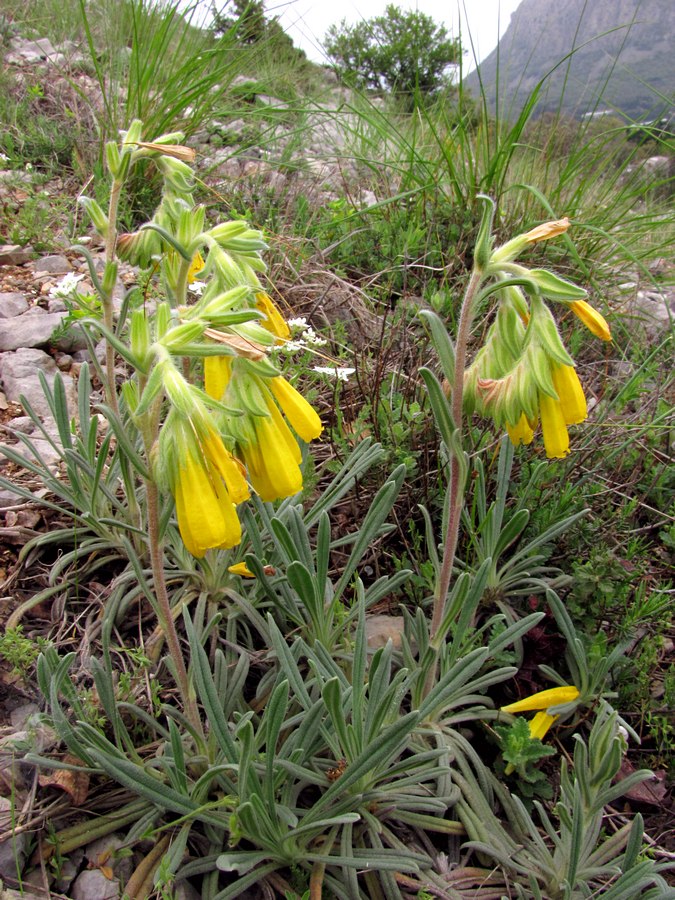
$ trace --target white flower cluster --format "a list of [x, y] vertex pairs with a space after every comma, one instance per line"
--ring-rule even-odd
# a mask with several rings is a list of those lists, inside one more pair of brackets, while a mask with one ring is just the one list
[[316, 366], [312, 369], [318, 373], [328, 376], [333, 379], [345, 382], [349, 381], [349, 376], [355, 373], [355, 368], [345, 367], [332, 367]]
[[77, 286], [84, 277], [84, 275], [76, 275], [73, 273], [67, 273], [61, 280], [61, 281], [52, 287], [49, 292], [50, 297], [66, 299], [70, 298], [77, 290]]
[[188, 290], [198, 296], [201, 296], [206, 286], [206, 283], [201, 281], [194, 281], [188, 285]]
[[293, 338], [285, 342], [281, 348], [285, 353], [292, 353], [304, 349], [309, 349], [326, 345], [327, 341], [317, 335], [312, 327], [308, 325], [305, 317], [299, 317], [288, 320], [287, 324], [294, 334]]

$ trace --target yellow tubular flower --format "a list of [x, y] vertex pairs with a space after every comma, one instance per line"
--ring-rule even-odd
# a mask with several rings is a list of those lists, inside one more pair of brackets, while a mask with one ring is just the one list
[[241, 528], [234, 505], [216, 472], [209, 471], [208, 467], [188, 454], [185, 458], [179, 470], [174, 489], [177, 517], [181, 537], [186, 547], [193, 556], [201, 559], [209, 548], [229, 548], [241, 542]]
[[569, 452], [569, 437], [560, 401], [540, 391], [539, 400], [539, 409], [545, 449], [548, 458], [564, 458]]
[[198, 250], [193, 257], [188, 271], [187, 278], [188, 284], [193, 283], [196, 279], [197, 274], [203, 270], [205, 266], [205, 261]]
[[242, 452], [251, 483], [263, 501], [272, 501], [294, 495], [302, 489], [302, 475], [297, 459], [298, 455], [289, 443], [286, 435], [272, 415], [268, 417], [255, 417], [254, 426], [257, 440], [243, 447]]
[[551, 707], [574, 701], [579, 697], [579, 691], [576, 686], [570, 685], [564, 685], [534, 693], [527, 697], [503, 707], [501, 707], [501, 711], [509, 713], [516, 713], [541, 710], [546, 711]]
[[542, 740], [552, 726], [559, 717], [558, 715], [552, 716], [544, 711], [539, 711], [528, 724], [531, 738]]
[[511, 442], [515, 446], [522, 444], [528, 444], [532, 442], [534, 433], [526, 416], [523, 412], [515, 425], [511, 425], [507, 422], [505, 426]]
[[553, 364], [551, 368], [551, 374], [564, 420], [567, 425], [582, 423], [587, 417], [587, 405], [583, 389], [573, 366]]
[[291, 332], [289, 327], [275, 304], [268, 294], [262, 292], [256, 294], [256, 309], [263, 313], [266, 317], [260, 323], [265, 329], [281, 339], [278, 343], [282, 343], [291, 337]]
[[606, 341], [611, 341], [612, 337], [608, 323], [600, 313], [584, 300], [577, 300], [568, 304], [570, 309], [595, 336]]
[[271, 378], [268, 383], [270, 390], [296, 433], [306, 442], [318, 437], [324, 428], [317, 413], [305, 398], [283, 377]]
[[249, 569], [245, 562], [241, 562], [236, 564], [235, 564], [228, 567], [228, 572], [246, 578], [254, 578], [256, 577]]
[[231, 377], [231, 370], [232, 362], [230, 357], [222, 356], [207, 356], [204, 360], [204, 388], [207, 394], [214, 399], [221, 401]]
[[224, 482], [232, 502], [238, 504], [249, 498], [250, 493], [242, 466], [225, 447], [220, 436], [216, 431], [212, 431], [207, 437], [201, 440], [201, 446], [205, 456], [211, 465], [218, 473]]
[[276, 405], [270, 400], [267, 404], [274, 427], [278, 430], [279, 436], [283, 439], [284, 443], [295, 463], [299, 465], [302, 460], [302, 456], [300, 448], [297, 441], [293, 435]]

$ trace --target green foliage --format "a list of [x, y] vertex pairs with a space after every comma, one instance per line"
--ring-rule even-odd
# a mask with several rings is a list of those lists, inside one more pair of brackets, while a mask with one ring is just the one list
[[532, 528], [530, 524], [531, 514], [547, 463], [540, 462], [524, 473], [526, 477], [515, 487], [518, 495], [514, 504], [507, 504], [509, 490], [513, 485], [512, 473], [515, 451], [507, 437], [502, 439], [496, 476], [496, 498], [489, 504], [487, 475], [482, 459], [477, 455], [472, 471], [473, 493], [463, 512], [463, 518], [468, 544], [461, 560], [457, 561], [457, 569], [473, 571], [486, 561], [490, 560], [490, 573], [487, 585], [489, 599], [500, 603], [505, 597], [544, 592], [552, 586], [565, 584], [569, 578], [559, 569], [547, 564], [551, 546], [557, 538], [578, 522], [587, 511], [581, 510], [548, 522], [545, 528]]
[[366, 87], [391, 90], [411, 97], [431, 95], [444, 84], [448, 69], [458, 63], [461, 52], [459, 40], [449, 36], [445, 28], [436, 24], [432, 18], [418, 11], [404, 11], [390, 3], [383, 15], [349, 26], [344, 19], [339, 27], [331, 26], [324, 40], [326, 50], [341, 74]]
[[529, 725], [524, 717], [518, 716], [510, 726], [494, 725], [495, 731], [498, 736], [503, 759], [508, 765], [507, 770], [515, 770], [519, 780], [518, 791], [524, 797], [530, 798], [536, 795], [549, 800], [553, 793], [552, 787], [548, 778], [535, 764], [542, 759], [555, 755], [555, 749], [549, 745], [544, 744], [540, 739], [531, 737]]
[[38, 83], [21, 88], [7, 75], [1, 75], [0, 80], [0, 121], [2, 128], [0, 135], [0, 153], [7, 157], [9, 168], [23, 168], [27, 166], [48, 174], [60, 173], [73, 167], [76, 146], [82, 136], [79, 124], [71, 114], [67, 128], [45, 101], [43, 87]]
[[24, 635], [22, 624], [6, 628], [0, 638], [0, 658], [11, 667], [11, 673], [24, 680], [30, 673], [40, 653], [46, 649], [49, 644], [43, 637], [31, 638]]
[[[541, 803], [536, 803], [537, 823], [517, 797], [509, 794], [497, 780], [479, 768], [476, 774], [464, 766], [456, 778], [463, 796], [456, 807], [470, 837], [469, 846], [485, 854], [520, 884], [518, 895], [527, 900], [580, 900], [594, 892], [620, 900], [630, 900], [637, 896], [653, 899], [675, 896], [660, 873], [666, 867], [640, 855], [644, 825], [640, 815], [609, 836], [604, 831], [604, 809], [632, 786], [650, 776], [648, 772], [636, 772], [614, 784], [625, 747], [616, 714], [604, 703], [599, 709], [588, 739], [577, 736], [572, 769], [564, 760], [561, 767], [560, 797], [550, 814]], [[499, 800], [501, 816], [496, 816], [489, 802], [493, 797]]]

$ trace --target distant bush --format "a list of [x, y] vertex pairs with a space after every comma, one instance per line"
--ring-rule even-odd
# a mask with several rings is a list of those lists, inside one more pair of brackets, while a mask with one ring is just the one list
[[389, 90], [408, 95], [431, 95], [446, 84], [448, 69], [459, 62], [461, 51], [459, 40], [449, 36], [445, 28], [435, 23], [431, 17], [417, 11], [404, 11], [393, 5], [388, 5], [383, 15], [350, 26], [344, 19], [339, 27], [331, 26], [324, 40], [325, 48], [340, 73], [364, 87]]
[[220, 11], [214, 2], [211, 9], [212, 19], [211, 29], [217, 36], [231, 31], [239, 43], [248, 45], [273, 42], [276, 51], [287, 55], [305, 57], [304, 52], [294, 47], [292, 40], [284, 31], [275, 18], [270, 19], [266, 17], [264, 0], [227, 0], [224, 6]]

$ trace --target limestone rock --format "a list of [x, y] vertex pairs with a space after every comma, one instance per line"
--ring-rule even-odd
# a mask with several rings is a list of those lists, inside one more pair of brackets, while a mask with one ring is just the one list
[[[0, 379], [9, 402], [20, 402], [20, 396], [24, 395], [35, 411], [42, 419], [48, 431], [55, 430], [55, 424], [41, 386], [38, 374], [41, 370], [49, 385], [53, 386], [57, 371], [55, 361], [40, 349], [22, 348], [13, 353], [3, 354], [0, 358]], [[76, 409], [76, 393], [72, 379], [62, 374], [70, 409]]]
[[11, 319], [0, 319], [0, 352], [4, 352], [24, 348], [34, 348], [46, 345], [54, 332], [61, 324], [64, 317], [64, 313], [48, 313], [38, 307], [27, 313]]
[[34, 265], [34, 269], [37, 277], [41, 274], [65, 274], [72, 271], [72, 267], [69, 261], [65, 256], [55, 254], [43, 257], [35, 261]]
[[34, 253], [33, 248], [28, 245], [22, 247], [21, 245], [0, 245], [0, 265], [9, 265], [18, 266], [24, 264], [32, 259]]
[[0, 292], [0, 318], [12, 318], [22, 314], [27, 310], [29, 305], [24, 295], [19, 292]]

